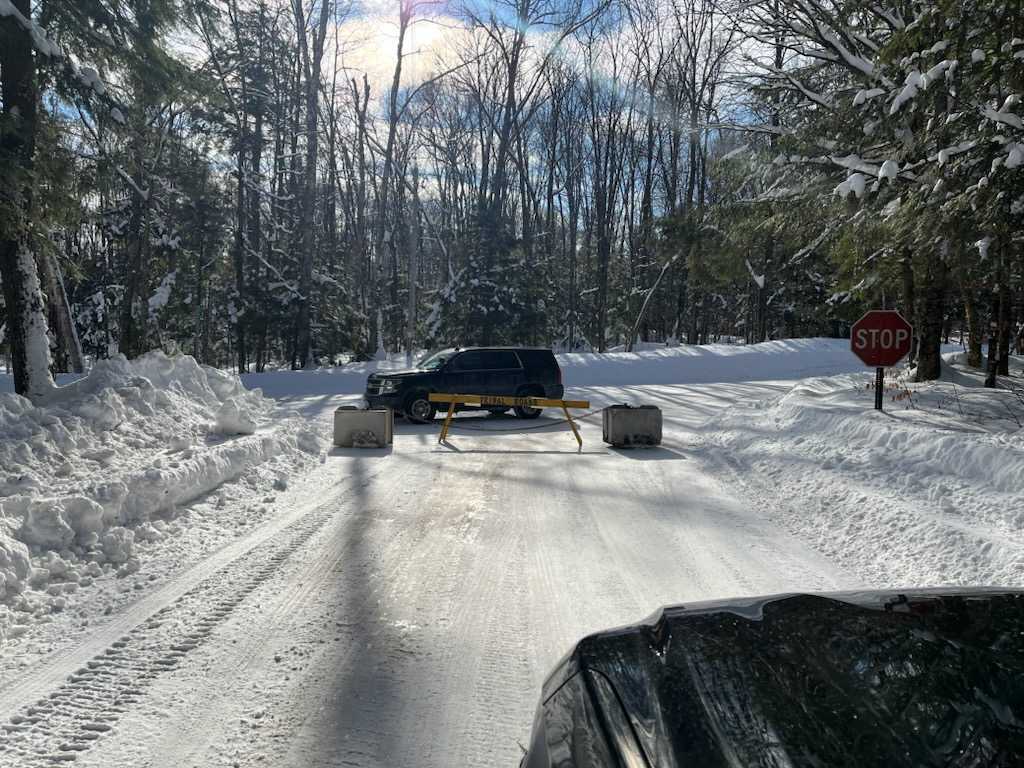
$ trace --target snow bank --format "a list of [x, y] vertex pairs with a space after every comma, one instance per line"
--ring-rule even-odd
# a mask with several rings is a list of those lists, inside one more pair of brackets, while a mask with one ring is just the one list
[[872, 375], [863, 374], [814, 379], [798, 384], [777, 400], [736, 408], [707, 425], [707, 442], [735, 472], [754, 502], [780, 516], [788, 528], [831, 558], [851, 568], [873, 586], [978, 585], [1024, 585], [1024, 429], [1024, 404], [1013, 392], [980, 388], [980, 375], [953, 368], [944, 381], [915, 385], [896, 379], [888, 381], [884, 413], [874, 412]]
[[[11, 393], [0, 394], [0, 603], [16, 601], [30, 588], [61, 601], [67, 584], [76, 584], [92, 570], [118, 568], [130, 573], [138, 568], [138, 543], [159, 538], [179, 508], [226, 483], [268, 466], [268, 481], [301, 467], [320, 451], [320, 437], [293, 413], [284, 413], [258, 390], [247, 390], [236, 376], [201, 366], [191, 357], [169, 357], [156, 351], [131, 362], [122, 357], [98, 363], [88, 375], [54, 391], [40, 406]], [[0, 610], [0, 628], [6, 613]]]
[[[849, 340], [816, 338], [775, 341], [752, 345], [735, 344], [687, 345], [665, 345], [643, 344], [637, 352], [569, 353], [557, 354], [566, 387], [690, 383], [705, 383], [768, 380], [789, 380], [824, 373], [860, 371], [864, 366], [849, 352]], [[384, 361], [374, 361], [312, 371], [281, 371], [247, 374], [241, 377], [246, 386], [260, 388], [267, 396], [284, 399], [361, 395], [365, 390], [366, 378], [371, 373], [403, 370], [407, 367], [403, 356]]]
[[823, 373], [863, 371], [863, 365], [850, 353], [849, 340], [816, 338], [780, 340], [751, 345], [733, 344], [687, 345], [649, 349], [631, 353], [571, 353], [558, 356], [566, 386], [621, 386], [659, 384], [688, 384], [753, 381], [790, 380]]

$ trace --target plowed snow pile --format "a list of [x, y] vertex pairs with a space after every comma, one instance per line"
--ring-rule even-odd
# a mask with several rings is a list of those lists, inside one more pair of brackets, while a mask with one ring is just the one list
[[65, 608], [70, 596], [107, 571], [127, 575], [139, 569], [138, 544], [176, 535], [178, 509], [226, 483], [260, 472], [268, 484], [278, 482], [320, 453], [320, 439], [294, 414], [282, 412], [258, 390], [246, 390], [236, 376], [198, 365], [192, 357], [169, 357], [157, 351], [130, 362], [123, 358], [99, 362], [88, 376], [59, 389], [47, 403], [37, 406], [11, 393], [0, 394], [0, 643], [16, 624]]
[[[873, 374], [855, 374], [805, 380], [776, 400], [737, 407], [708, 425], [707, 441], [732, 468], [752, 501], [832, 559], [856, 571], [870, 584], [896, 586], [961, 584], [1024, 585], [1024, 402], [1019, 391], [982, 389], [980, 375], [958, 367], [947, 369], [944, 380], [925, 384], [888, 380], [883, 413], [873, 411]], [[1004, 383], [1015, 389], [1022, 385], [1019, 371]]]

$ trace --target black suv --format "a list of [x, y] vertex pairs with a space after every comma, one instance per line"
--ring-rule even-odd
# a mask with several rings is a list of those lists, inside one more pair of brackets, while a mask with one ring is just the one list
[[[421, 360], [414, 370], [373, 374], [368, 377], [365, 397], [371, 408], [389, 407], [418, 423], [430, 422], [436, 414], [436, 405], [427, 399], [430, 393], [546, 397], [560, 400], [564, 392], [561, 372], [552, 350], [543, 348], [477, 347], [443, 350]], [[537, 418], [542, 409], [516, 406], [514, 411], [521, 418]], [[504, 413], [508, 408], [487, 407], [493, 413]], [[475, 410], [476, 406], [459, 406], [460, 410]]]

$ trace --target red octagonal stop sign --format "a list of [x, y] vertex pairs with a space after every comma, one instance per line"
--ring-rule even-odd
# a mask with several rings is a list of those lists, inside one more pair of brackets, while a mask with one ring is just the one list
[[912, 325], [896, 310], [873, 310], [868, 312], [853, 325], [851, 331], [851, 349], [868, 367], [886, 367], [895, 365], [910, 352], [912, 340]]

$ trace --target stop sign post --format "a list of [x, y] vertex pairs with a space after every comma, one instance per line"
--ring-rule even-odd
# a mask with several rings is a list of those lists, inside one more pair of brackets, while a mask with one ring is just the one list
[[875, 410], [882, 410], [882, 392], [884, 377], [884, 368], [895, 365], [910, 352], [913, 335], [912, 325], [896, 310], [871, 310], [862, 316], [851, 328], [851, 350], [865, 365], [876, 368]]

